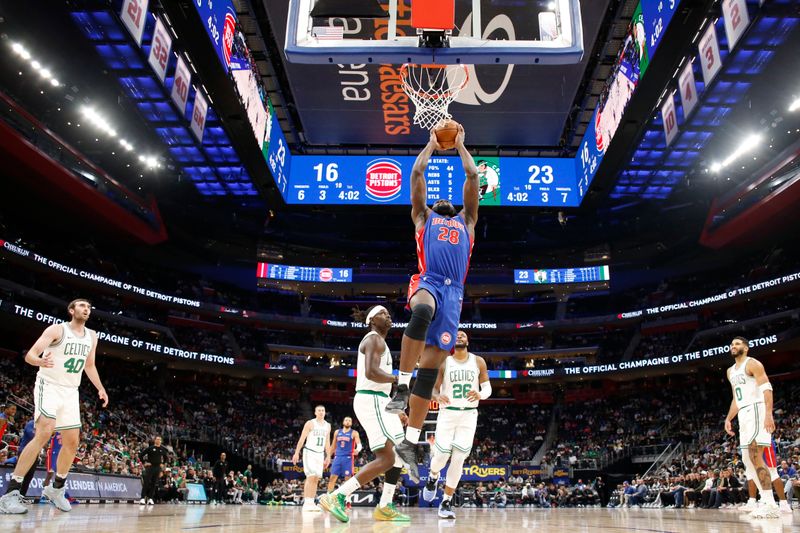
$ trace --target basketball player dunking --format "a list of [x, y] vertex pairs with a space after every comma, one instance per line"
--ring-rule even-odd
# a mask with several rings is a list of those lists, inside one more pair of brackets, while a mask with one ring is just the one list
[[[409, 468], [409, 477], [415, 482], [419, 481], [416, 453], [420, 434], [428, 410], [433, 388], [441, 365], [454, 346], [463, 299], [463, 285], [467, 275], [474, 238], [474, 230], [478, 215], [479, 197], [478, 171], [472, 158], [464, 144], [465, 132], [461, 125], [454, 144], [461, 158], [466, 177], [463, 188], [464, 208], [458, 213], [450, 201], [441, 199], [435, 202], [432, 209], [427, 207], [427, 193], [425, 171], [432, 153], [439, 148], [433, 131], [429, 142], [419, 155], [414, 165], [411, 176], [412, 219], [415, 225], [419, 273], [411, 278], [408, 294], [411, 316], [402, 338], [399, 379], [395, 396], [387, 406], [387, 412], [402, 413], [410, 402], [409, 421], [404, 441], [397, 446], [397, 452]], [[409, 385], [413, 370], [419, 361], [419, 367], [412, 395]]]
[[454, 354], [446, 358], [444, 363], [440, 368], [434, 391], [434, 400], [439, 402], [440, 408], [437, 419], [433, 456], [431, 461], [429, 478], [423, 491], [423, 496], [426, 501], [433, 501], [436, 496], [436, 488], [440, 473], [449, 459], [450, 464], [447, 472], [443, 498], [438, 513], [439, 518], [456, 519], [452, 507], [452, 497], [461, 478], [464, 461], [470, 453], [476, 430], [478, 414], [477, 407], [479, 401], [489, 398], [492, 391], [486, 363], [483, 358], [468, 352], [468, 335], [463, 331], [458, 331], [456, 341]]
[[332, 449], [329, 452], [329, 456], [333, 457], [328, 485], [328, 492], [332, 492], [335, 488], [337, 479], [342, 476], [344, 482], [354, 474], [354, 458], [359, 454], [362, 449], [360, 437], [358, 432], [352, 429], [352, 418], [348, 416], [344, 418], [342, 428], [336, 431], [331, 444]]
[[773, 404], [773, 390], [762, 363], [748, 356], [749, 346], [746, 338], [738, 336], [731, 342], [730, 351], [736, 362], [725, 372], [733, 390], [733, 399], [724, 426], [727, 433], [733, 437], [732, 421], [735, 416], [738, 420], [740, 445], [746, 478], [755, 482], [761, 496], [762, 506], [756, 506], [752, 493], [747, 506], [752, 509], [751, 516], [758, 518], [780, 518], [780, 510], [774, 499], [772, 488], [772, 479], [777, 476], [777, 470], [767, 465], [764, 460], [765, 452], [771, 451], [772, 443], [771, 434], [776, 430], [772, 412]]
[[402, 462], [395, 452], [396, 444], [403, 441], [403, 425], [405, 414], [398, 415], [387, 413], [385, 409], [392, 386], [397, 381], [392, 372], [392, 356], [385, 339], [392, 324], [389, 312], [382, 306], [375, 306], [368, 311], [365, 322], [371, 329], [359, 344], [356, 378], [356, 392], [353, 403], [354, 412], [366, 434], [370, 449], [375, 455], [375, 459], [363, 467], [352, 477], [333, 492], [322, 496], [319, 501], [320, 507], [342, 522], [350, 521], [345, 509], [346, 497], [385, 472], [385, 479], [381, 498], [373, 515], [376, 520], [391, 522], [409, 522], [411, 518], [399, 512], [393, 503], [394, 492], [402, 471]]
[[35, 434], [19, 457], [6, 493], [0, 500], [0, 513], [13, 514], [24, 514], [28, 510], [23, 503], [20, 490], [25, 474], [38, 458], [39, 454], [54, 432], [60, 431], [62, 439], [62, 447], [58, 456], [54, 482], [43, 489], [42, 493], [61, 511], [71, 511], [71, 506], [65, 495], [65, 482], [78, 448], [81, 424], [79, 394], [80, 383], [84, 371], [96, 388], [105, 408], [108, 403], [108, 397], [102, 384], [95, 364], [97, 341], [97, 333], [84, 326], [91, 313], [91, 303], [84, 299], [75, 299], [67, 306], [72, 321], [48, 326], [26, 355], [24, 361], [39, 368], [34, 389], [35, 420]]
[[300, 450], [303, 450], [302, 458], [304, 473], [306, 477], [304, 488], [304, 502], [302, 510], [306, 512], [319, 512], [318, 508], [314, 501], [319, 482], [323, 475], [324, 470], [330, 464], [330, 440], [331, 426], [325, 419], [325, 407], [318, 404], [315, 408], [315, 418], [307, 421], [304, 426], [292, 460], [295, 466], [300, 458]]

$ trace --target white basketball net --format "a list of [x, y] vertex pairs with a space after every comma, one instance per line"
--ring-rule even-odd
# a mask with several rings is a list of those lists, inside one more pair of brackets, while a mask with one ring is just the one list
[[426, 130], [430, 130], [443, 121], [451, 118], [448, 109], [451, 102], [455, 99], [466, 84], [469, 78], [467, 65], [428, 65], [404, 64], [401, 69], [401, 77], [404, 91], [414, 103], [416, 108], [413, 122]]

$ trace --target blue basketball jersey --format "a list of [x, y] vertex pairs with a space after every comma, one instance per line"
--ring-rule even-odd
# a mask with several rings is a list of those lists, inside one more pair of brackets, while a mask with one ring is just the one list
[[467, 275], [473, 243], [468, 231], [464, 218], [460, 215], [453, 217], [446, 217], [432, 212], [425, 224], [417, 233], [416, 238], [417, 246], [418, 264], [420, 275], [430, 272], [450, 279], [460, 284], [464, 283]]
[[345, 431], [342, 429], [337, 430], [335, 438], [335, 458], [341, 458], [343, 457], [350, 458], [354, 455], [354, 441], [352, 435], [352, 427], [349, 431]]
[[23, 435], [20, 440], [18, 450], [18, 454], [22, 452], [22, 451], [26, 446], [33, 438], [35, 434], [35, 426], [33, 418], [24, 427]]

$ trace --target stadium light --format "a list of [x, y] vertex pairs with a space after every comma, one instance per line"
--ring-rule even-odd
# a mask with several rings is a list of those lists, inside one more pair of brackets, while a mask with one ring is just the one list
[[800, 109], [800, 97], [798, 97], [791, 103], [788, 109], [789, 112], [793, 112], [799, 109]]
[[715, 173], [718, 172], [732, 163], [744, 154], [757, 148], [761, 144], [762, 138], [762, 134], [751, 134], [744, 139], [736, 149], [732, 152], [721, 162], [716, 162], [711, 165], [710, 170]]

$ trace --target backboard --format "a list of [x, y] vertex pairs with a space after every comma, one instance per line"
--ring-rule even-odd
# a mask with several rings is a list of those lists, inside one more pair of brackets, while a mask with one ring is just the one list
[[[439, 28], [414, 28], [411, 16], [416, 8], [415, 20], [431, 19], [419, 16], [420, 6], [431, 5], [429, 0], [383, 0], [379, 3], [388, 13], [388, 18], [374, 21], [378, 32], [366, 33], [360, 19], [344, 18], [314, 18], [310, 16], [316, 0], [290, 0], [284, 51], [289, 62], [319, 64], [520, 64], [576, 64], [583, 56], [583, 35], [579, 0], [529, 0], [505, 4], [500, 14], [494, 0], [434, 0], [441, 3], [454, 2], [454, 24], [452, 30]], [[515, 35], [508, 12], [510, 8], [515, 16], [529, 19], [531, 34]]]

